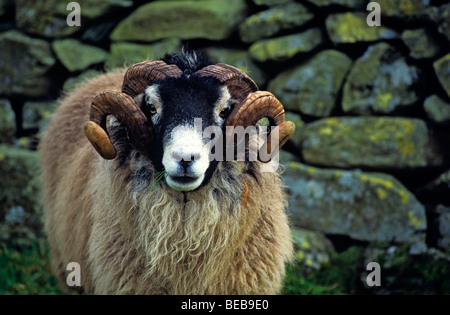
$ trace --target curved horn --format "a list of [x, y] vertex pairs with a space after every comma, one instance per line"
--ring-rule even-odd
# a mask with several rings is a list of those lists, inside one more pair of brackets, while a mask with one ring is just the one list
[[[271, 144], [272, 137], [269, 137], [260, 150], [265, 150], [269, 153], [271, 157], [285, 144], [295, 131], [295, 125], [291, 122], [285, 122], [284, 109], [282, 105], [274, 95], [265, 91], [259, 91], [255, 82], [242, 71], [234, 67], [224, 64], [217, 64], [206, 67], [196, 72], [202, 75], [212, 76], [216, 78], [221, 82], [227, 85], [229, 91], [233, 98], [240, 102], [233, 110], [227, 119], [226, 125], [235, 127], [240, 126], [246, 128], [257, 123], [262, 117], [267, 117], [277, 126], [272, 132], [276, 130], [279, 134], [279, 144]], [[233, 141], [234, 137], [232, 139], [227, 136], [228, 141]], [[262, 161], [259, 155], [258, 158]]]
[[277, 126], [284, 122], [285, 117], [284, 114], [284, 107], [272, 93], [265, 91], [256, 91], [248, 95], [244, 102], [236, 106], [232, 112], [228, 117], [226, 123], [227, 126], [242, 126], [245, 128], [251, 125], [255, 125], [261, 118], [266, 117], [270, 119]]
[[150, 122], [133, 98], [138, 95], [145, 92], [145, 88], [153, 82], [168, 77], [178, 76], [182, 74], [181, 70], [175, 65], [168, 65], [162, 61], [145, 61], [132, 66], [125, 72], [122, 88], [122, 92], [108, 91], [101, 93], [94, 98], [92, 102], [90, 116], [90, 121], [85, 124], [85, 133], [90, 142], [101, 156], [106, 159], [114, 159], [117, 153], [106, 131], [106, 117], [111, 114], [118, 118], [127, 128], [127, 136], [136, 149], [142, 152], [147, 152], [153, 138], [152, 127]]
[[152, 140], [153, 136], [152, 129], [147, 118], [143, 113], [132, 97], [121, 92], [113, 91], [106, 91], [98, 95], [93, 99], [90, 114], [90, 121], [85, 124], [85, 133], [90, 142], [101, 156], [106, 159], [112, 159], [116, 157], [116, 151], [108, 135], [105, 130], [106, 122], [106, 116], [112, 114], [127, 126], [129, 126], [128, 131], [130, 140], [137, 149], [144, 152], [148, 147], [147, 146]]
[[196, 72], [197, 73], [204, 76], [212, 76], [219, 80], [222, 83], [226, 84], [231, 95], [235, 99], [239, 101], [244, 100], [246, 96], [250, 93], [258, 90], [258, 87], [254, 81], [242, 71], [232, 66], [225, 64], [220, 64], [211, 65], [201, 69]]
[[158, 80], [163, 79], [167, 77], [176, 77], [181, 75], [182, 71], [175, 65], [168, 65], [163, 61], [160, 60], [156, 61], [147, 61], [135, 64], [128, 69], [125, 74], [123, 83], [121, 91], [133, 97], [141, 93], [144, 93], [145, 89], [149, 84]]
[[[240, 126], [246, 128], [249, 126], [255, 125], [261, 118], [267, 117], [271, 123], [275, 124], [276, 128], [272, 130], [263, 146], [258, 150], [261, 152], [267, 152], [271, 158], [262, 160], [260, 155], [258, 155], [258, 159], [262, 162], [269, 162], [274, 155], [287, 141], [291, 137], [295, 130], [295, 126], [293, 122], [285, 121], [284, 107], [272, 93], [265, 91], [257, 91], [249, 94], [244, 102], [243, 102], [236, 107], [227, 119], [226, 125], [235, 127]], [[274, 144], [272, 142], [272, 132], [278, 132], [278, 143]], [[230, 142], [233, 139], [228, 138]]]

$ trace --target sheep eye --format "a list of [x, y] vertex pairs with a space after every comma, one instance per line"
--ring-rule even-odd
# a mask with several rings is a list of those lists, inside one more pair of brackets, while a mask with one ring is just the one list
[[231, 110], [231, 108], [229, 107], [225, 107], [224, 110], [223, 108], [219, 114], [220, 117], [225, 118], [230, 114]]
[[147, 106], [150, 114], [153, 115], [157, 113], [157, 109], [154, 104], [150, 103]]

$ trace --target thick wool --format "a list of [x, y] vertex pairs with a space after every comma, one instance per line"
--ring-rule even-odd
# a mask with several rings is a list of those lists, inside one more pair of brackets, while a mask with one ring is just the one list
[[[63, 99], [43, 137], [40, 147], [45, 208], [45, 226], [51, 249], [52, 264], [63, 288], [68, 288], [66, 281], [66, 267], [69, 262], [78, 262], [81, 267], [81, 283], [86, 293], [103, 294], [275, 294], [280, 292], [285, 270], [285, 264], [291, 257], [292, 245], [286, 212], [286, 204], [279, 174], [275, 172], [260, 172], [260, 162], [253, 162], [251, 172], [247, 172], [248, 162], [220, 162], [209, 183], [193, 192], [180, 192], [173, 190], [162, 180], [155, 185], [157, 175], [150, 161], [133, 152], [125, 165], [119, 165], [118, 159], [108, 161], [101, 158], [84, 136], [83, 125], [88, 120], [91, 101], [94, 96], [107, 89], [120, 90], [124, 69], [88, 81]], [[132, 176], [144, 166], [152, 178]]]

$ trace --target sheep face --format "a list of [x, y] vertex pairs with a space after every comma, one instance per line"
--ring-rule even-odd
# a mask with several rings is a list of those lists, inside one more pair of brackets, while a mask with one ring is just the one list
[[193, 73], [192, 75], [184, 75], [179, 78], [170, 78], [156, 83], [147, 87], [142, 102], [141, 109], [151, 120], [154, 129], [155, 137], [152, 149], [154, 153], [151, 157], [157, 169], [165, 170], [167, 184], [172, 188], [179, 191], [191, 191], [196, 189], [207, 182], [214, 171], [217, 161], [210, 159], [211, 146], [211, 138], [203, 138], [203, 129], [214, 127], [222, 131], [227, 115], [233, 106], [233, 102], [227, 88], [215, 79], [201, 77]]

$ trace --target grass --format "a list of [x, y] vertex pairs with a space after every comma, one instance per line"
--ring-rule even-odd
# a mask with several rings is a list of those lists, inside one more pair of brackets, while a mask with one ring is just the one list
[[320, 271], [309, 271], [302, 264], [296, 263], [289, 266], [287, 270], [283, 294], [290, 294], [315, 295], [345, 294], [352, 294], [359, 293], [360, 283], [359, 276], [361, 272], [360, 267], [362, 266], [363, 252], [360, 247], [351, 247], [340, 254], [333, 252], [330, 253], [330, 263], [323, 265]]
[[49, 261], [49, 252], [47, 244], [44, 240], [34, 240], [31, 246], [27, 247], [19, 247], [7, 246], [3, 243], [0, 247], [0, 294], [18, 295], [59, 294], [64, 294], [59, 287], [56, 279], [52, 274]]

